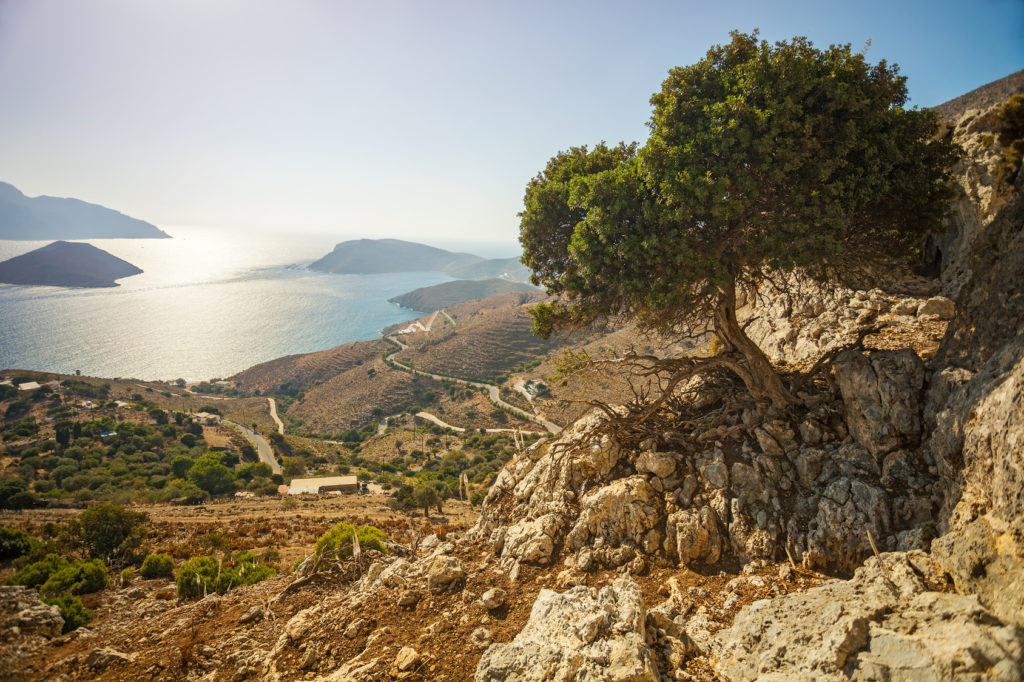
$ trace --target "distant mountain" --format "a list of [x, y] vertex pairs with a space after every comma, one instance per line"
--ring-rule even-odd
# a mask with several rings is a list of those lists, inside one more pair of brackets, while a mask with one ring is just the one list
[[12, 185], [0, 181], [0, 239], [13, 240], [78, 239], [109, 238], [170, 238], [167, 234], [150, 223], [127, 216], [117, 211], [76, 199], [41, 196], [32, 198], [25, 195]]
[[117, 285], [115, 280], [142, 273], [141, 269], [90, 244], [57, 241], [48, 245], [0, 263], [0, 283], [27, 285], [42, 285], [72, 287], [112, 287]]
[[502, 279], [486, 279], [484, 280], [458, 280], [421, 288], [389, 299], [389, 301], [409, 309], [424, 312], [430, 312], [465, 301], [488, 298], [495, 295], [522, 291], [538, 291], [535, 287], [519, 282], [514, 282]]
[[462, 279], [475, 279], [498, 278], [519, 282], [528, 282], [531, 273], [529, 269], [523, 265], [518, 257], [492, 259], [453, 268], [445, 271], [448, 275]]
[[343, 274], [364, 274], [402, 272], [446, 272], [450, 269], [484, 261], [481, 257], [466, 253], [457, 253], [417, 243], [393, 239], [361, 239], [338, 243], [332, 252], [308, 266], [313, 270]]

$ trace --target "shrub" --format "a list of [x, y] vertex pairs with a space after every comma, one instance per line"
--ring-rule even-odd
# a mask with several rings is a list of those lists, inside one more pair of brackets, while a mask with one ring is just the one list
[[129, 567], [122, 570], [120, 574], [120, 582], [121, 586], [127, 586], [134, 580], [135, 576], [135, 568]]
[[37, 588], [46, 582], [52, 575], [69, 564], [56, 554], [48, 554], [44, 559], [30, 564], [24, 567], [8, 580], [8, 585], [21, 585], [32, 588]]
[[5, 527], [0, 527], [0, 561], [5, 561], [17, 558], [26, 555], [30, 553], [40, 546], [40, 543], [23, 531], [12, 529]]
[[216, 590], [219, 567], [218, 561], [213, 556], [201, 556], [192, 558], [180, 567], [176, 576], [177, 591], [179, 598], [191, 598], [200, 597]]
[[250, 585], [255, 584], [275, 575], [276, 571], [262, 563], [258, 557], [251, 552], [242, 552], [235, 558], [233, 566], [222, 569], [217, 581], [217, 591], [222, 594], [235, 587], [242, 585]]
[[133, 551], [140, 546], [146, 531], [144, 523], [147, 519], [146, 514], [127, 510], [114, 504], [103, 504], [89, 509], [68, 523], [66, 529], [67, 538], [71, 547], [80, 547], [91, 557], [107, 560], [122, 561], [130, 557]]
[[49, 604], [58, 606], [62, 617], [65, 621], [61, 632], [66, 633], [81, 627], [93, 619], [93, 614], [90, 610], [86, 609], [78, 597], [67, 593], [54, 597], [44, 598], [43, 601]]
[[340, 559], [352, 554], [353, 537], [357, 537], [361, 548], [368, 550], [372, 549], [386, 554], [387, 549], [383, 542], [387, 540], [386, 534], [378, 528], [371, 526], [364, 526], [358, 529], [354, 526], [341, 521], [321, 537], [316, 544], [315, 553], [319, 556], [329, 553], [336, 554]]
[[148, 579], [161, 578], [172, 578], [174, 570], [174, 562], [172, 556], [165, 554], [151, 554], [146, 556], [141, 566], [140, 573], [143, 577]]
[[90, 560], [77, 560], [72, 563], [67, 564], [52, 573], [39, 590], [45, 595], [56, 595], [67, 593], [78, 595], [100, 591], [108, 585], [108, 575], [105, 565], [98, 559]]

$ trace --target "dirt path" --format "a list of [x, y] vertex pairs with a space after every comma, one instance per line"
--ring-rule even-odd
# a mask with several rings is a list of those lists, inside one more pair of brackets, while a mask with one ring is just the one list
[[276, 407], [276, 401], [271, 397], [267, 398], [269, 405], [270, 415], [277, 426], [278, 434], [284, 435], [285, 431], [283, 422], [279, 418]]
[[[420, 411], [415, 416], [431, 422], [443, 428], [448, 428], [458, 433], [464, 433], [468, 429], [448, 424], [436, 416], [431, 413]], [[544, 432], [524, 431], [519, 429], [509, 428], [486, 428], [485, 433], [508, 433], [519, 432], [526, 435], [544, 435]]]
[[400, 346], [400, 350], [394, 351], [384, 357], [385, 362], [396, 368], [410, 373], [435, 379], [439, 381], [448, 380], [461, 384], [483, 389], [487, 391], [490, 401], [496, 405], [522, 418], [539, 424], [553, 434], [560, 434], [563, 428], [543, 418], [525, 411], [502, 400], [497, 386], [481, 382], [472, 381], [449, 376], [441, 375], [417, 370], [394, 359], [395, 354], [409, 347], [393, 336], [385, 337]]

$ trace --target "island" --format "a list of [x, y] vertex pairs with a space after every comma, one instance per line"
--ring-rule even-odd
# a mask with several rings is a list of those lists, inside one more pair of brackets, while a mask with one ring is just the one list
[[29, 197], [8, 183], [0, 182], [0, 239], [16, 240], [83, 239], [112, 238], [171, 238], [151, 223], [127, 216], [115, 210], [76, 199], [45, 196]]
[[481, 280], [457, 280], [417, 289], [389, 299], [389, 301], [408, 309], [423, 312], [430, 312], [465, 301], [487, 298], [501, 294], [524, 291], [537, 291], [536, 287], [523, 283], [493, 278]]
[[0, 283], [22, 285], [37, 285], [71, 287], [110, 287], [119, 286], [115, 280], [142, 273], [141, 269], [103, 250], [86, 243], [58, 241], [0, 263]]

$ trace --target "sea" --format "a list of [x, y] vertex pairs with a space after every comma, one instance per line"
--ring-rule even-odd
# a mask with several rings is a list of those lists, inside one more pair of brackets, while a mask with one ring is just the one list
[[[320, 234], [264, 234], [208, 228], [167, 228], [173, 239], [112, 239], [84, 240], [143, 269], [144, 273], [120, 280], [118, 287], [94, 289], [0, 285], [0, 369], [23, 369], [114, 378], [197, 381], [224, 378], [261, 362], [288, 355], [327, 349], [345, 343], [378, 338], [383, 327], [423, 316], [389, 302], [387, 298], [452, 279], [437, 271], [352, 276], [309, 271], [308, 264], [329, 252], [342, 237]], [[487, 244], [441, 244], [435, 240], [432, 245], [494, 257], [514, 255], [514, 248]], [[0, 241], [0, 261], [31, 251], [49, 241]]]

